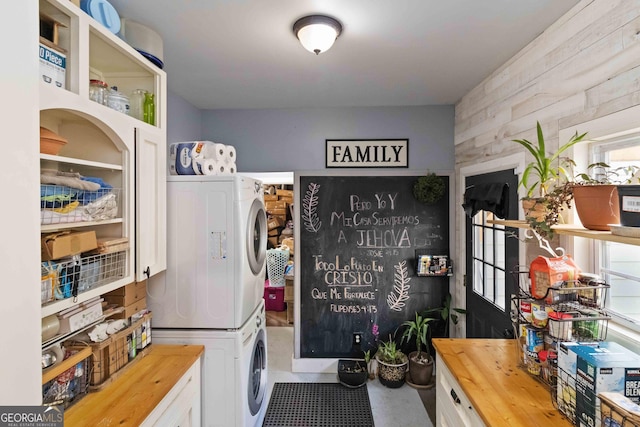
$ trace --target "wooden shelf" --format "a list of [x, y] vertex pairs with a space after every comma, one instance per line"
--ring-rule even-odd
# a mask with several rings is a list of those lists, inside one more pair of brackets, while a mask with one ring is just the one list
[[[552, 228], [556, 234], [577, 237], [587, 238], [595, 240], [606, 241], [640, 246], [640, 238], [622, 236], [613, 234], [609, 231], [600, 231], [590, 230], [577, 226], [574, 224], [564, 224], [553, 226]], [[514, 220], [490, 220], [489, 223], [515, 228], [530, 229], [526, 221]]]
[[42, 379], [42, 384], [46, 384], [48, 382], [52, 380], [62, 373], [69, 369], [81, 361], [91, 356], [91, 348], [87, 346], [87, 347], [76, 353], [64, 360], [59, 364], [45, 370], [43, 370]]

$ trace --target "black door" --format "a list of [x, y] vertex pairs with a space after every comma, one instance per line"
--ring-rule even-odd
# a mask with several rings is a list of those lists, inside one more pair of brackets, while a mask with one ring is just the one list
[[465, 188], [481, 184], [504, 183], [508, 185], [508, 201], [507, 218], [499, 218], [492, 212], [481, 210], [470, 218], [466, 215], [466, 275], [465, 279], [466, 293], [466, 334], [468, 338], [513, 338], [513, 327], [510, 319], [511, 295], [513, 291], [513, 278], [511, 273], [518, 262], [518, 238], [509, 237], [510, 231], [503, 226], [490, 223], [492, 219], [517, 219], [517, 176], [513, 169], [468, 177], [465, 181]]

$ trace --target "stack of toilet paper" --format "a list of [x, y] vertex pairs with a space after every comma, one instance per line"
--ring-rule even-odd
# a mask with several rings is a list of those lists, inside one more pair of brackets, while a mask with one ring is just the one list
[[170, 144], [169, 151], [169, 170], [171, 175], [228, 175], [236, 173], [236, 152], [235, 147], [210, 141], [190, 141], [188, 142], [179, 142]]

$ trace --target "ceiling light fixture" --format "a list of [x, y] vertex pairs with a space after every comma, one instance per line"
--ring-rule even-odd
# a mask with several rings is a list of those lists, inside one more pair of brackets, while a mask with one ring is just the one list
[[293, 31], [300, 42], [305, 49], [317, 55], [328, 50], [333, 44], [342, 31], [342, 25], [336, 19], [322, 15], [310, 15], [302, 18], [295, 22], [293, 26]]

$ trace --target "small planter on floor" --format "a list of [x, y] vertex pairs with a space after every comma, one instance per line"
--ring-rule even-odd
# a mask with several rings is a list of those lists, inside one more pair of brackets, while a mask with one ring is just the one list
[[348, 360], [350, 359], [340, 359], [338, 362], [338, 375], [340, 383], [346, 387], [355, 388], [363, 386], [366, 383], [368, 376], [367, 366], [365, 361], [360, 359]]

